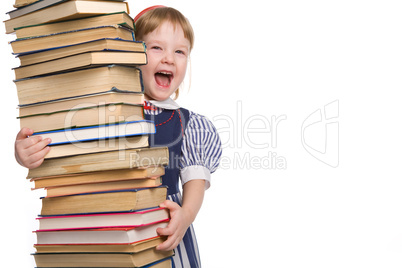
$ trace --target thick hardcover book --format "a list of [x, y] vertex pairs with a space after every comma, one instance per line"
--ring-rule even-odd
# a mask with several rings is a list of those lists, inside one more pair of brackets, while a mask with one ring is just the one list
[[139, 253], [99, 253], [101, 252], [93, 253], [33, 253], [38, 268], [43, 267], [105, 267], [109, 268], [114, 267], [130, 267], [153, 268], [171, 268], [171, 259], [165, 259], [173, 255], [173, 251], [157, 251], [154, 249], [150, 249]]
[[122, 103], [134, 105], [143, 105], [144, 101], [144, 97], [142, 93], [132, 92], [123, 92], [112, 90], [108, 91], [81, 96], [65, 98], [60, 100], [48, 101], [36, 104], [19, 105], [19, 117], [26, 117], [31, 115], [51, 113], [56, 111], [71, 110], [76, 108], [85, 105], [85, 107], [97, 107], [101, 105], [111, 105], [119, 103]]
[[46, 188], [47, 195], [45, 196], [48, 197], [65, 196], [72, 195], [97, 192], [122, 190], [138, 188], [145, 188], [161, 186], [162, 184], [162, 177], [157, 177], [159, 178], [154, 177], [154, 178], [133, 179], [127, 180], [123, 180], [110, 182], [106, 182], [83, 184], [79, 184], [67, 186], [60, 186], [50, 187]]
[[90, 28], [107, 25], [119, 25], [123, 26], [127, 28], [134, 29], [134, 23], [132, 18], [127, 13], [123, 12], [118, 12], [116, 13], [104, 14], [90, 17], [82, 19], [77, 19], [69, 20], [58, 22], [32, 25], [21, 27], [16, 29], [16, 35], [18, 39], [22, 38], [40, 36], [83, 29]]
[[146, 53], [141, 52], [121, 51], [98, 51], [94, 52], [88, 52], [67, 57], [31, 65], [14, 68], [16, 80], [21, 79], [66, 71], [72, 70], [89, 68], [95, 66], [115, 64], [133, 66], [143, 65], [147, 63]]
[[133, 243], [147, 239], [153, 238], [158, 236], [156, 229], [165, 227], [168, 225], [168, 221], [163, 221], [165, 222], [153, 223], [139, 227], [119, 228], [121, 227], [107, 228], [79, 229], [75, 230], [39, 230], [35, 231], [37, 238], [37, 244], [114, 244], [128, 244]]
[[125, 40], [118, 38], [103, 38], [71, 45], [56, 47], [43, 50], [35, 51], [29, 51], [25, 53], [21, 53], [17, 54], [21, 62], [21, 66], [29, 65], [61, 58], [83, 53], [89, 52], [102, 51], [120, 51], [141, 52], [145, 52], [145, 43], [137, 41]]
[[49, 197], [41, 198], [42, 204], [41, 216], [49, 216], [75, 214], [102, 213], [121, 212], [131, 212], [154, 207], [158, 207], [162, 202], [166, 200], [167, 194], [167, 187], [161, 186], [160, 187], [135, 189], [127, 190], [104, 192], [55, 197]]
[[36, 104], [44, 104], [44, 102], [57, 101], [62, 101], [74, 98], [81, 98], [93, 96], [95, 94], [118, 93], [143, 93], [143, 86], [140, 68], [128, 66], [114, 65], [107, 65], [105, 66], [98, 66], [82, 70], [75, 70], [56, 74], [40, 76], [15, 81], [20, 106]]
[[31, 180], [35, 183], [35, 188], [45, 188], [59, 186], [68, 186], [80, 184], [95, 184], [125, 180], [133, 180], [137, 179], [150, 178], [162, 176], [165, 174], [165, 170], [163, 166], [152, 166], [147, 168], [134, 168], [128, 169], [106, 170], [95, 172], [90, 172], [78, 174], [65, 175], [35, 178]]
[[128, 252], [137, 253], [143, 251], [147, 249], [154, 248], [165, 241], [167, 237], [163, 236], [153, 238], [139, 241], [134, 243], [126, 244], [98, 244], [94, 245], [88, 244], [66, 244], [62, 245], [58, 244], [57, 245], [47, 244], [42, 245], [40, 244], [35, 244], [36, 252], [39, 253], [49, 253], [74, 252], [78, 253], [89, 252]]
[[143, 111], [143, 106], [139, 105], [123, 103], [115, 103], [106, 105], [92, 106], [85, 106], [88, 105], [84, 103], [81, 105], [77, 105], [77, 106], [67, 110], [58, 110], [18, 117], [21, 128], [26, 127], [31, 129], [35, 132], [40, 132], [61, 129], [65, 129], [89, 126], [97, 125], [110, 124], [127, 121], [127, 122], [145, 119], [144, 118]]
[[64, 20], [70, 19], [90, 17], [95, 15], [106, 14], [117, 12], [125, 12], [129, 13], [127, 2], [105, 1], [96, 1], [92, 0], [88, 1], [82, 0], [70, 0], [47, 8], [41, 9], [25, 15], [11, 19], [5, 21], [6, 33], [13, 33], [16, 27], [17, 28], [25, 26]]
[[159, 222], [165, 221], [169, 219], [169, 211], [163, 208], [153, 208], [139, 211], [124, 213], [91, 214], [60, 216], [44, 217], [36, 218], [39, 222], [39, 230], [45, 230], [50, 231], [74, 229], [110, 228], [113, 227], [124, 227], [126, 228], [137, 227]]
[[153, 147], [151, 148], [129, 149], [118, 151], [112, 151], [79, 155], [49, 159], [45, 159], [39, 167], [29, 170], [28, 174], [28, 178], [33, 178], [85, 173], [90, 172], [111, 170], [128, 169], [153, 167], [167, 165], [169, 162], [169, 152], [168, 147]]
[[35, 51], [39, 51], [43, 50], [74, 45], [104, 38], [119, 39], [131, 41], [134, 41], [134, 33], [132, 29], [117, 25], [111, 25], [107, 26], [103, 26], [60, 33], [47, 35], [43, 36], [31, 37], [20, 39], [10, 42], [14, 54], [31, 53]]

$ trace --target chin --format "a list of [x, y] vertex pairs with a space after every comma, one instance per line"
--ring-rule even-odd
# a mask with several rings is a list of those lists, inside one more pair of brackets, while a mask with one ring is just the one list
[[148, 99], [151, 100], [159, 101], [163, 101], [169, 98], [172, 95], [164, 94], [145, 94]]

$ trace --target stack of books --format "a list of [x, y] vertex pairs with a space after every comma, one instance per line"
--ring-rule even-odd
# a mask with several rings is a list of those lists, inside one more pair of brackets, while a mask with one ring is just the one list
[[168, 162], [169, 153], [167, 147], [149, 148], [148, 136], [156, 132], [154, 122], [144, 120], [143, 103], [144, 99], [141, 72], [137, 67], [147, 63], [145, 43], [135, 41], [133, 21], [130, 16], [127, 3], [121, 0], [16, 0], [15, 10], [9, 12], [10, 18], [5, 23], [7, 33], [16, 33], [17, 40], [10, 42], [14, 53], [20, 59], [21, 65], [14, 69], [19, 102], [19, 117], [21, 126], [34, 130], [34, 135], [52, 139], [51, 149], [40, 167], [28, 171], [28, 177], [34, 184], [34, 189], [46, 188], [46, 196], [42, 198], [42, 209], [38, 218], [39, 229], [35, 231], [37, 238], [36, 251], [33, 255], [38, 267], [171, 267], [172, 251], [158, 251], [154, 248], [167, 238], [157, 236], [156, 229], [167, 226], [169, 219], [168, 209], [159, 208], [159, 204], [166, 200], [167, 188], [162, 185], [161, 177]]

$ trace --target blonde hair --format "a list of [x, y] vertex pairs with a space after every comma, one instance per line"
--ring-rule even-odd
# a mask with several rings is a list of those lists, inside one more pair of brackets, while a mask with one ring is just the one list
[[147, 34], [154, 31], [156, 29], [163, 23], [167, 21], [173, 24], [175, 26], [180, 25], [183, 30], [185, 38], [189, 40], [190, 44], [190, 51], [192, 50], [194, 42], [194, 34], [193, 29], [190, 23], [186, 17], [176, 9], [169, 7], [159, 7], [148, 11], [138, 18], [135, 24], [135, 36], [137, 40], [140, 40]]
[[[182, 28], [184, 33], [184, 37], [189, 40], [190, 46], [190, 53], [192, 49], [194, 44], [194, 32], [192, 27], [190, 23], [186, 17], [176, 9], [169, 7], [163, 7], [163, 6], [148, 11], [139, 17], [135, 24], [135, 34], [136, 40], [142, 41], [145, 35], [152, 32], [165, 22], [170, 22], [176, 28], [178, 24]], [[175, 95], [174, 99], [177, 99], [179, 95], [179, 89], [175, 90]], [[191, 61], [190, 63], [190, 73], [191, 71]]]

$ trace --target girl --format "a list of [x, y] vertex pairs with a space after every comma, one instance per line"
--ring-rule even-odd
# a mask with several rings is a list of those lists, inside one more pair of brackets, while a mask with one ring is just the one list
[[[169, 146], [170, 162], [163, 177], [163, 184], [168, 185], [169, 198], [161, 206], [170, 209], [171, 220], [168, 226], [157, 230], [160, 235], [168, 236], [168, 239], [157, 247], [158, 251], [175, 249], [175, 255], [173, 259], [174, 267], [201, 267], [197, 245], [192, 224], [202, 204], [205, 189], [210, 187], [210, 174], [217, 169], [221, 153], [221, 143], [215, 128], [209, 120], [202, 116], [182, 108], [177, 103], [171, 99], [172, 95], [178, 96], [178, 89], [185, 76], [190, 53], [193, 47], [194, 37], [192, 28], [188, 20], [178, 11], [172, 8], [160, 6], [153, 6], [139, 13], [134, 19], [136, 26], [136, 39], [146, 42], [147, 50], [148, 64], [141, 67], [143, 76], [145, 99], [144, 110], [145, 118], [154, 121], [158, 132], [150, 138], [150, 146]], [[15, 144], [15, 152], [17, 161], [22, 165], [28, 168], [38, 167], [43, 161], [44, 157], [50, 149], [47, 145], [51, 142], [47, 139], [43, 140], [37, 136], [28, 137], [34, 132], [24, 127], [18, 134]], [[182, 182], [183, 196], [179, 190], [179, 176]]]

